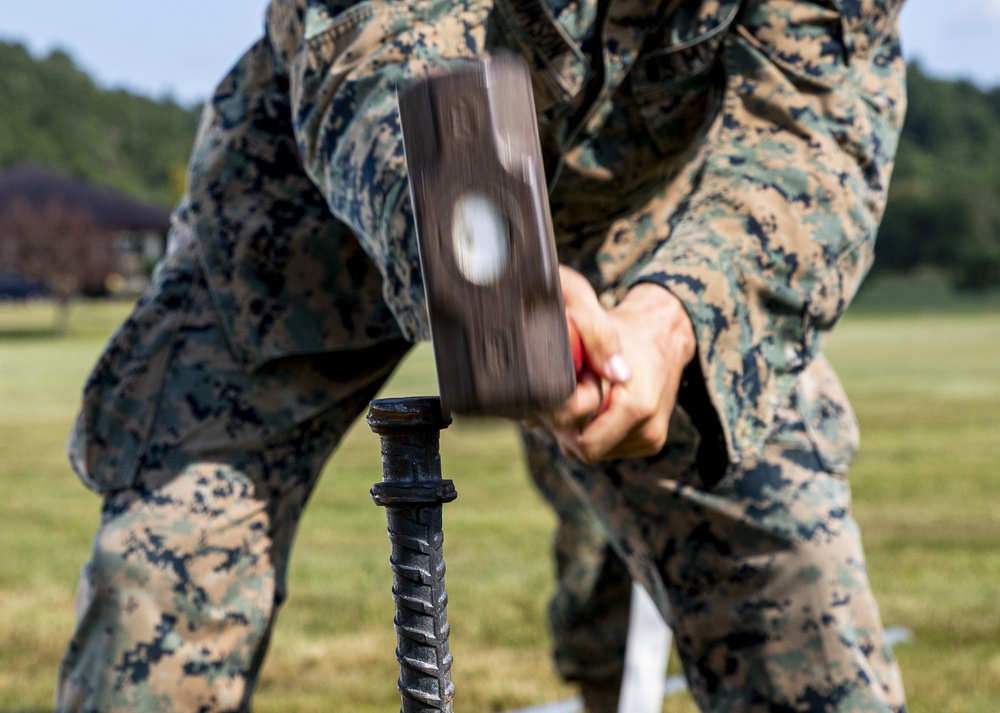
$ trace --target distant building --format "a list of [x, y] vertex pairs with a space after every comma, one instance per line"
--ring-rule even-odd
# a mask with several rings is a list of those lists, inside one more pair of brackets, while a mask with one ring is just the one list
[[60, 174], [34, 164], [22, 164], [0, 174], [0, 270], [17, 273], [44, 283], [54, 292], [94, 294], [139, 292], [146, 285], [148, 267], [162, 256], [169, 226], [169, 211], [161, 207], [144, 204], [115, 191]]

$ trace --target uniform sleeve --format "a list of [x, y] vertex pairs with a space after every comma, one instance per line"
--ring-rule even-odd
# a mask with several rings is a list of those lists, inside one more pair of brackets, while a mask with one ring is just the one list
[[372, 0], [365, 2], [302, 0], [297, 2], [276, 0], [268, 12], [268, 35], [280, 66], [287, 72], [296, 139], [304, 167], [327, 200], [332, 213], [350, 228], [384, 276], [384, 296], [406, 337], [414, 341], [428, 335], [419, 266], [397, 112], [396, 91], [413, 78], [442, 74], [484, 53], [486, 19], [492, 3], [482, 0]]
[[695, 327], [700, 362], [691, 370], [700, 374], [723, 431], [730, 461], [758, 454], [770, 429], [776, 407], [791, 389], [797, 376], [818, 353], [825, 335], [840, 318], [871, 264], [877, 227], [882, 213], [905, 105], [904, 70], [895, 26], [899, 0], [831, 0], [827, 2], [760, 0], [746, 4], [720, 54], [726, 77], [720, 110], [701, 148], [694, 188], [672, 218], [670, 236], [635, 279], [664, 285], [683, 301]]

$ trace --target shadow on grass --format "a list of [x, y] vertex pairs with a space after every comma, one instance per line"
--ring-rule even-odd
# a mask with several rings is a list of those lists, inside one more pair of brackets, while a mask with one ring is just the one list
[[[45, 339], [61, 339], [66, 336], [65, 332], [59, 330], [54, 327], [42, 327], [9, 328], [0, 327], [0, 342], [13, 341], [21, 341]], [[9, 713], [6, 711], [0, 710], [0, 713]]]

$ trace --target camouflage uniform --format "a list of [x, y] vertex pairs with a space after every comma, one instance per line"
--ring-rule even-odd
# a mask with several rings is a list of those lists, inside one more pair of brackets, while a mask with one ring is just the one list
[[[672, 618], [677, 644], [695, 696], [703, 711], [902, 711], [903, 693], [870, 593], [844, 472], [857, 447], [857, 423], [821, 348], [870, 264], [904, 107], [903, 66], [895, 30], [900, 0], [430, 0], [353, 2], [272, 0], [263, 36], [224, 79], [207, 106], [190, 166], [189, 194], [176, 213], [169, 254], [133, 315], [114, 336], [89, 381], [70, 451], [75, 470], [104, 497], [103, 519], [79, 591], [80, 622], [61, 669], [58, 710], [246, 710], [283, 588], [288, 549], [302, 508], [324, 459], [412, 341], [427, 337], [427, 328], [393, 90], [412, 77], [445, 72], [503, 46], [530, 62], [560, 259], [585, 274], [608, 306], [639, 281], [660, 284], [684, 301], [698, 338], [698, 358], [688, 369], [665, 448], [658, 456], [587, 467], [563, 459], [545, 432], [525, 432], [532, 470], [564, 513], [562, 598], [555, 601], [557, 632], [582, 612], [599, 613], [619, 643], [622, 567], [608, 562], [601, 536]], [[563, 638], [566, 672], [588, 680], [614, 675], [616, 646], [577, 647]], [[587, 511], [572, 507], [567, 493], [583, 496]]]

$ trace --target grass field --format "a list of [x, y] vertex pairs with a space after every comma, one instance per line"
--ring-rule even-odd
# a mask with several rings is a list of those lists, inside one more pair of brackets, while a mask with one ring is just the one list
[[[887, 293], [874, 290], [841, 327], [827, 350], [843, 378], [863, 425], [863, 447], [853, 472], [856, 514], [863, 528], [874, 585], [887, 625], [911, 627], [916, 639], [898, 649], [913, 713], [995, 713], [1000, 710], [1000, 328], [999, 308], [967, 301], [929, 310], [895, 310]], [[97, 519], [98, 501], [79, 486], [65, 464], [62, 448], [84, 377], [108, 333], [128, 308], [116, 303], [84, 303], [74, 309], [68, 338], [50, 336], [51, 306], [0, 306], [0, 713], [50, 711], [55, 668], [72, 624], [72, 590]], [[554, 519], [527, 484], [511, 428], [502, 422], [458, 422], [442, 435], [445, 476], [455, 480], [460, 498], [445, 508], [447, 578], [458, 711], [499, 711], [567, 696], [549, 664], [544, 608], [551, 580], [547, 549]], [[377, 440], [362, 423], [350, 433], [315, 495], [302, 526], [291, 575], [291, 598], [283, 611], [257, 699], [257, 711], [387, 712], [398, 709], [385, 514], [370, 501], [367, 489], [380, 478]], [[435, 388], [429, 350], [418, 348], [387, 390], [400, 394], [432, 393]], [[683, 694], [667, 701], [664, 711], [691, 713], [695, 708]]]

